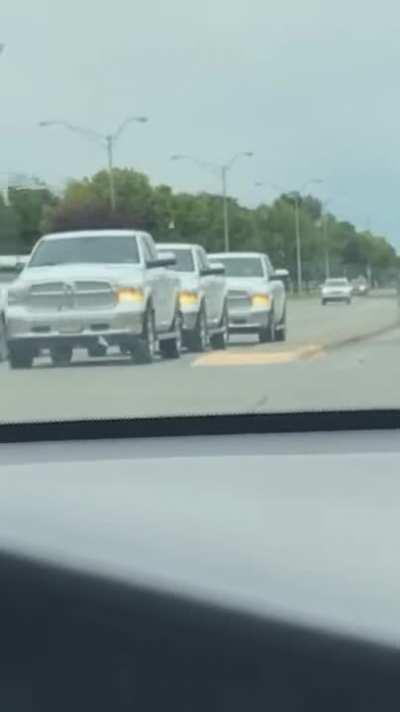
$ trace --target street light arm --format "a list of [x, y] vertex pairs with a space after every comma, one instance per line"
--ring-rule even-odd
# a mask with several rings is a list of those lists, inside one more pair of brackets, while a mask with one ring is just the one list
[[42, 127], [61, 126], [70, 131], [82, 136], [91, 141], [94, 141], [98, 143], [104, 143], [106, 137], [97, 132], [87, 128], [78, 126], [66, 121], [60, 120], [56, 120], [54, 121], [43, 121], [38, 124]]
[[312, 185], [319, 185], [324, 183], [324, 179], [314, 178], [316, 179], [311, 179], [307, 180], [304, 184], [298, 191], [298, 192], [301, 196], [302, 194], [306, 189], [308, 187]]
[[239, 152], [233, 156], [225, 165], [226, 170], [230, 170], [240, 157], [253, 157], [253, 152]]
[[117, 129], [112, 136], [113, 141], [116, 142], [120, 137], [125, 130], [130, 124], [134, 122], [141, 123], [147, 123], [148, 119], [144, 116], [128, 116], [121, 124]]
[[190, 155], [184, 154], [173, 154], [170, 160], [175, 161], [185, 160], [193, 163], [199, 167], [206, 170], [211, 171], [215, 174], [221, 172], [221, 166], [215, 163], [205, 161], [201, 160], [196, 157]]

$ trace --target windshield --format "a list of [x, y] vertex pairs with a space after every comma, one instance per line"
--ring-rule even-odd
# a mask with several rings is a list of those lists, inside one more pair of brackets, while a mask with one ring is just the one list
[[222, 263], [225, 267], [225, 273], [226, 277], [246, 278], [259, 277], [264, 277], [263, 264], [261, 258], [255, 257], [231, 257], [227, 258], [219, 257], [212, 260], [214, 262]]
[[29, 267], [53, 266], [63, 264], [139, 264], [139, 253], [136, 238], [129, 236], [125, 237], [115, 236], [103, 236], [101, 237], [58, 238], [43, 241], [32, 256]]
[[[177, 434], [185, 417], [246, 414], [340, 411], [400, 410], [400, 391], [396, 382], [400, 352], [400, 212], [398, 206], [400, 3], [306, 0], [188, 2], [171, 0], [167, 4], [121, 0], [111, 5], [93, 0], [3, 2], [0, 41], [1, 146], [0, 197], [0, 423], [143, 419], [143, 424], [129, 426], [135, 435], [158, 417], [173, 417]], [[29, 255], [32, 259], [20, 274], [17, 269]]]
[[333, 286], [331, 287], [340, 286], [348, 286], [348, 281], [345, 279], [327, 279], [325, 283], [326, 286]]
[[176, 263], [170, 268], [179, 272], [193, 272], [195, 268], [194, 263], [192, 250], [188, 249], [176, 249], [174, 248], [163, 251], [164, 250], [159, 250], [160, 256], [170, 253], [174, 254], [176, 258]]

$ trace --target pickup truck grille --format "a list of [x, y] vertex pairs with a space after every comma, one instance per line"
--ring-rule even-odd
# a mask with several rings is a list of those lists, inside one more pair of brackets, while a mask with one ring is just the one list
[[27, 306], [32, 311], [40, 311], [87, 310], [91, 311], [99, 309], [110, 308], [114, 305], [114, 297], [112, 288], [110, 284], [106, 282], [84, 281], [77, 281], [68, 283], [60, 282], [37, 284], [31, 286], [27, 300]]
[[241, 290], [229, 290], [228, 295], [228, 308], [233, 310], [248, 309], [251, 307], [251, 299], [249, 293], [245, 291]]

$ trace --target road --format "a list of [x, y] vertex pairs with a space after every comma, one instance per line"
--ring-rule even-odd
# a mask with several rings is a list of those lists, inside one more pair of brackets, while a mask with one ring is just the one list
[[351, 306], [334, 304], [322, 307], [317, 299], [307, 298], [289, 302], [288, 339], [286, 343], [259, 345], [254, 337], [232, 337], [229, 349], [224, 352], [209, 352], [205, 354], [184, 354], [179, 361], [158, 361], [150, 366], [136, 366], [117, 354], [108, 359], [89, 360], [84, 352], [77, 352], [71, 367], [54, 369], [47, 358], [40, 359], [31, 371], [10, 371], [6, 363], [0, 364], [0, 421], [4, 422], [160, 416], [350, 408], [399, 407], [400, 397], [396, 383], [400, 368], [400, 332], [396, 301], [392, 295], [357, 299]]

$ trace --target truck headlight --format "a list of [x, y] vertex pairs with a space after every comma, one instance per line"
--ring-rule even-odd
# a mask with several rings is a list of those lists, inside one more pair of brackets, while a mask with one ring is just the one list
[[195, 291], [184, 290], [180, 292], [179, 299], [181, 306], [191, 306], [199, 304], [199, 293]]
[[116, 294], [118, 303], [122, 304], [131, 303], [144, 302], [144, 291], [140, 288], [128, 287], [124, 287], [117, 289]]
[[271, 300], [269, 296], [270, 295], [262, 294], [253, 294], [251, 299], [253, 308], [254, 307], [261, 308], [269, 308], [271, 304]]
[[12, 287], [7, 290], [7, 301], [8, 305], [17, 305], [23, 303], [26, 297], [26, 289], [19, 287]]

